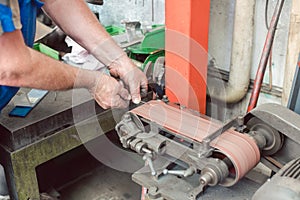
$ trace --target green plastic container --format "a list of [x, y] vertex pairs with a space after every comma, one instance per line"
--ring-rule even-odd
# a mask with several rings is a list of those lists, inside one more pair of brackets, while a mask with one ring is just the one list
[[125, 29], [123, 28], [111, 25], [110, 26], [106, 26], [105, 28], [108, 33], [112, 36], [117, 35], [124, 33], [125, 33]]
[[146, 34], [141, 44], [139, 44], [128, 47], [128, 50], [133, 54], [152, 54], [157, 51], [160, 50], [164, 50], [165, 48], [165, 28], [162, 26], [156, 30], [153, 31]]
[[35, 43], [33, 47], [33, 49], [34, 49], [48, 56], [57, 60], [59, 60], [59, 52], [41, 43]]

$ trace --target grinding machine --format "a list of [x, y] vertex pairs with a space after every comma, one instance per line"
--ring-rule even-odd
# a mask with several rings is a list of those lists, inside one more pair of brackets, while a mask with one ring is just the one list
[[133, 180], [148, 189], [147, 198], [151, 200], [194, 200], [203, 198], [211, 193], [213, 188], [230, 188], [240, 184], [240, 180], [260, 162], [268, 166], [275, 175], [259, 188], [251, 199], [300, 199], [300, 116], [282, 106], [275, 104], [265, 104], [258, 107], [244, 116], [239, 117], [224, 124], [210, 118], [162, 101], [151, 100], [124, 114], [120, 123], [116, 124], [116, 130], [124, 148], [132, 150], [141, 155], [146, 165], [132, 175]]

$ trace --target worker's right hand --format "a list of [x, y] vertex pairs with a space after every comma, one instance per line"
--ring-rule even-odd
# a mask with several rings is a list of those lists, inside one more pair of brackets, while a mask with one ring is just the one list
[[123, 85], [114, 78], [102, 73], [94, 72], [98, 75], [94, 84], [89, 90], [93, 97], [100, 106], [105, 109], [112, 108], [125, 108], [129, 106], [129, 102], [131, 99], [131, 97], [127, 89], [125, 89]]

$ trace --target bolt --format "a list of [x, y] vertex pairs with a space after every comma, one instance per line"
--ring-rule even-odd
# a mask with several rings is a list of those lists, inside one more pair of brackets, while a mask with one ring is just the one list
[[194, 200], [195, 198], [194, 194], [190, 194], [189, 197], [190, 200]]
[[164, 175], [167, 175], [168, 173], [168, 169], [164, 169], [163, 172]]
[[131, 119], [131, 117], [129, 113], [127, 113], [123, 115], [123, 120], [130, 121]]
[[162, 101], [165, 103], [168, 103], [169, 101], [168, 96], [167, 95], [163, 95]]
[[151, 175], [154, 176], [156, 175], [156, 173], [155, 169], [153, 165], [153, 163], [150, 157], [146, 155], [143, 156], [143, 160], [145, 160], [148, 164], [151, 171]]
[[207, 183], [205, 181], [201, 179], [200, 182], [201, 185], [205, 185]]
[[152, 194], [153, 194], [157, 193], [158, 189], [157, 187], [154, 186], [150, 187], [150, 188], [148, 192]]
[[237, 121], [239, 126], [243, 126], [244, 124], [244, 119], [242, 115], [240, 115], [237, 117]]

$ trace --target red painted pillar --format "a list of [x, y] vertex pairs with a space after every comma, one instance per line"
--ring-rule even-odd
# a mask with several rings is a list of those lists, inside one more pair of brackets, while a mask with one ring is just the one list
[[191, 109], [197, 110], [204, 114], [206, 110], [206, 81], [207, 77], [208, 47], [209, 22], [210, 6], [210, 0], [166, 0], [166, 92], [171, 102], [177, 102]]

